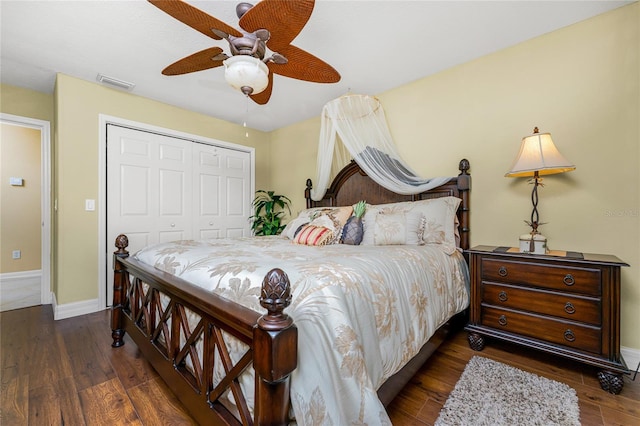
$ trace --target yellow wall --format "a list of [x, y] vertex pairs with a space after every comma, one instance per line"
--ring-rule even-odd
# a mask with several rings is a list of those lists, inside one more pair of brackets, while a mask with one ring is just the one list
[[[305, 208], [304, 192], [306, 179], [315, 179], [318, 140], [320, 125], [320, 118], [318, 117], [303, 122], [270, 132], [272, 141], [270, 156], [270, 162], [273, 166], [271, 170], [271, 189], [290, 198], [292, 202], [292, 215], [295, 217], [299, 211]], [[297, 167], [289, 167], [293, 163]]]
[[[0, 203], [0, 273], [41, 270], [41, 161], [41, 131], [37, 129], [4, 123], [0, 123], [0, 191], [2, 195]], [[10, 185], [10, 177], [22, 178], [24, 183], [20, 186]], [[21, 255], [20, 259], [12, 259], [13, 250], [21, 250]]]
[[57, 76], [55, 106], [57, 117], [56, 164], [54, 196], [58, 203], [55, 250], [57, 258], [56, 297], [58, 305], [98, 298], [98, 211], [88, 212], [84, 210], [84, 199], [98, 199], [98, 165], [99, 113], [215, 139], [254, 147], [256, 162], [256, 187], [269, 186], [268, 152], [269, 148], [269, 135], [258, 131], [252, 131], [249, 138], [245, 138], [244, 127], [114, 89], [60, 74]]
[[53, 95], [4, 84], [0, 84], [0, 112], [47, 121], [51, 123], [51, 131], [53, 131], [54, 112]]
[[[470, 160], [473, 182], [471, 244], [516, 245], [518, 236], [530, 230], [524, 222], [531, 214], [531, 187], [525, 179], [503, 177], [517, 154], [521, 139], [538, 126], [541, 132], [550, 132], [558, 148], [578, 168], [573, 172], [545, 177], [540, 193], [540, 221], [549, 222], [541, 227], [552, 249], [615, 254], [632, 266], [622, 270], [622, 345], [640, 349], [640, 335], [636, 328], [640, 320], [640, 175], [639, 40], [640, 6], [635, 3], [406, 85], [378, 95], [387, 115], [388, 126], [403, 157], [422, 176], [455, 175], [459, 159], [464, 157]], [[296, 168], [272, 168], [272, 189], [292, 197], [295, 211], [303, 208], [304, 180], [314, 173], [320, 122], [318, 117], [272, 132], [271, 162], [275, 164], [296, 163]]]

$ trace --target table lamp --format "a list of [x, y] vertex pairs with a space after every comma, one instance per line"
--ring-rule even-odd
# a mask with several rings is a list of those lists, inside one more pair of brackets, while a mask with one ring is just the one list
[[541, 176], [566, 172], [575, 170], [575, 166], [569, 163], [556, 147], [549, 133], [539, 133], [538, 127], [534, 127], [533, 134], [523, 138], [521, 143], [520, 150], [509, 172], [505, 173], [505, 177], [531, 177], [530, 181], [533, 185], [531, 198], [533, 206], [530, 221], [525, 221], [532, 229], [530, 233], [520, 236], [520, 252], [539, 254], [547, 254], [546, 237], [539, 233], [538, 228], [542, 224], [539, 220], [539, 216], [537, 208], [538, 202], [538, 186], [543, 186]]

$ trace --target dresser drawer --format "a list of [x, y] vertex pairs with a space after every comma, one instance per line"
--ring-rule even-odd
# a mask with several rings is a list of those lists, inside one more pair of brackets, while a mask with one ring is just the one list
[[538, 287], [597, 296], [601, 294], [601, 271], [597, 269], [590, 269], [548, 264], [541, 264], [526, 262], [518, 262], [505, 259], [481, 258], [481, 276], [483, 281], [493, 281], [501, 283], [524, 284]]
[[506, 332], [535, 338], [541, 340], [598, 354], [601, 352], [601, 328], [565, 322], [524, 312], [519, 312], [482, 306], [481, 324], [488, 327]]
[[601, 301], [597, 298], [580, 297], [570, 293], [555, 293], [543, 290], [508, 285], [504, 285], [482, 282], [482, 302], [486, 304], [547, 315], [595, 325], [601, 325]]

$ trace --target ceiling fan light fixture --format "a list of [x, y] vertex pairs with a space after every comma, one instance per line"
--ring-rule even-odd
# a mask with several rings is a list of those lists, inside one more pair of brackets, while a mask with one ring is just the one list
[[225, 67], [225, 79], [229, 85], [247, 95], [260, 93], [265, 90], [269, 82], [269, 69], [262, 61], [252, 56], [246, 55], [237, 55], [226, 59], [223, 63]]

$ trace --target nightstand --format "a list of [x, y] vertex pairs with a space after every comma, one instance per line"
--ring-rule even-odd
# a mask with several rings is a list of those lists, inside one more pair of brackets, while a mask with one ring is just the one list
[[466, 328], [470, 346], [477, 351], [484, 349], [484, 337], [496, 338], [557, 355], [600, 368], [598, 378], [603, 389], [614, 394], [620, 393], [624, 383], [622, 375], [630, 373], [620, 353], [620, 267], [629, 265], [612, 255], [588, 254], [570, 252], [557, 256], [520, 253], [515, 249], [491, 246], [478, 246], [470, 249], [471, 291], [470, 321]]

